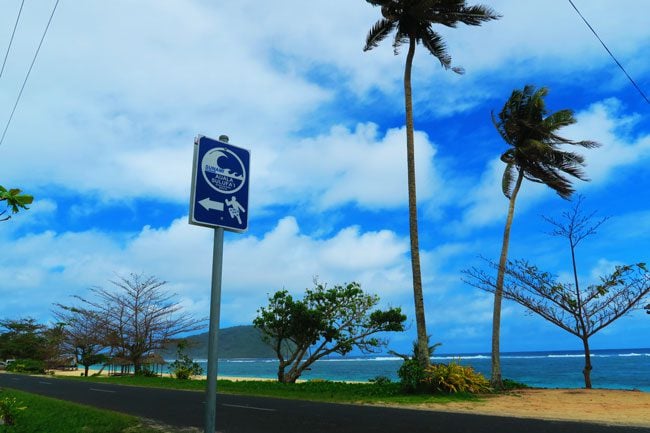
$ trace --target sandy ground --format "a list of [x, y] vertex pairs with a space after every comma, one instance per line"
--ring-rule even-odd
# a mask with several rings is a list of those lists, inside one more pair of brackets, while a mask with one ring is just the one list
[[[442, 404], [431, 403], [411, 406], [418, 409], [528, 418], [577, 421], [621, 425], [650, 427], [650, 393], [635, 391], [594, 389], [532, 389], [528, 390], [520, 390], [506, 394], [485, 396], [481, 401], [469, 402], [458, 402]], [[78, 376], [81, 371], [56, 371], [56, 376], [72, 375]], [[242, 378], [219, 376], [220, 379], [235, 380], [269, 380], [257, 378]]]
[[418, 405], [417, 408], [422, 409], [529, 418], [559, 420], [566, 420], [608, 424], [650, 427], [650, 393], [635, 391], [595, 389], [590, 390], [582, 389], [532, 389], [522, 390], [503, 395], [489, 396], [479, 402], [464, 402], [441, 404], [428, 404]]

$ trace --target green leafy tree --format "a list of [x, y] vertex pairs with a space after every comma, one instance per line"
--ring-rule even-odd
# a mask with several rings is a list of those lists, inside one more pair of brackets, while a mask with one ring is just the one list
[[10, 319], [0, 320], [0, 328], [5, 329], [0, 334], [0, 359], [24, 359], [45, 360], [44, 348], [48, 345], [44, 333], [48, 327], [38, 323], [34, 318], [25, 318], [16, 320]]
[[[542, 271], [525, 260], [508, 261], [501, 284], [503, 297], [514, 301], [568, 332], [579, 337], [583, 344], [585, 360], [583, 374], [586, 388], [592, 388], [591, 375], [592, 369], [589, 338], [599, 331], [634, 309], [650, 291], [650, 274], [644, 263], [618, 266], [611, 273], [600, 278], [600, 283], [591, 285], [585, 289], [579, 282], [576, 260], [576, 248], [582, 240], [596, 233], [596, 229], [607, 219], [604, 218], [592, 223], [593, 213], [586, 216], [580, 212], [581, 199], [572, 210], [563, 214], [564, 221], [544, 218], [555, 227], [551, 235], [565, 238], [569, 243], [573, 273], [573, 283], [564, 283], [551, 273]], [[476, 268], [464, 271], [469, 277], [468, 283], [483, 290], [495, 293], [499, 283], [489, 274]], [[493, 269], [498, 269], [500, 265], [487, 261]]]
[[6, 209], [0, 212], [0, 221], [6, 221], [11, 218], [11, 215], [4, 216], [10, 209], [12, 214], [18, 213], [20, 209], [28, 209], [27, 205], [31, 204], [33, 201], [33, 196], [25, 194], [21, 194], [21, 189], [7, 189], [0, 185], [0, 202], [5, 201], [6, 203]]
[[569, 199], [574, 191], [569, 176], [583, 181], [588, 180], [582, 170], [584, 163], [584, 157], [576, 153], [562, 150], [561, 146], [565, 145], [594, 148], [600, 145], [593, 141], [574, 141], [558, 135], [558, 130], [576, 122], [571, 110], [565, 109], [549, 114], [544, 99], [548, 93], [548, 89], [544, 87], [538, 89], [528, 84], [523, 90], [514, 90], [497, 117], [492, 112], [492, 120], [497, 130], [503, 139], [510, 147], [501, 155], [501, 159], [506, 165], [502, 180], [502, 190], [509, 203], [498, 268], [493, 311], [491, 385], [498, 390], [503, 388], [500, 360], [500, 329], [503, 282], [516, 200], [524, 179], [537, 183], [545, 184], [564, 199]]
[[359, 284], [354, 282], [346, 285], [338, 285], [328, 289], [324, 284], [315, 283], [315, 289], [307, 289], [303, 300], [296, 300], [285, 290], [279, 291], [269, 298], [269, 305], [259, 308], [258, 313], [252, 324], [263, 332], [263, 340], [273, 348], [279, 361], [278, 374], [278, 382], [294, 383], [307, 368], [323, 357], [333, 353], [345, 355], [356, 348], [365, 353], [372, 353], [385, 345], [386, 341], [374, 335], [383, 332], [399, 332], [404, 330], [403, 323], [406, 319], [399, 308], [371, 311], [379, 301], [379, 296], [367, 294], [361, 289]]
[[423, 367], [431, 363], [427, 355], [427, 335], [419, 254], [415, 169], [414, 130], [411, 79], [412, 64], [417, 44], [421, 44], [439, 61], [443, 68], [459, 73], [463, 73], [462, 68], [452, 67], [451, 58], [441, 35], [432, 28], [435, 24], [454, 28], [460, 23], [475, 26], [487, 21], [498, 19], [498, 15], [490, 8], [482, 5], [468, 6], [464, 0], [365, 0], [370, 4], [381, 8], [382, 18], [374, 24], [367, 36], [364, 52], [372, 49], [394, 31], [393, 47], [396, 55], [401, 44], [409, 43], [403, 79], [404, 88], [406, 123], [406, 136], [410, 245], [414, 298], [416, 323], [419, 352], [418, 358]]

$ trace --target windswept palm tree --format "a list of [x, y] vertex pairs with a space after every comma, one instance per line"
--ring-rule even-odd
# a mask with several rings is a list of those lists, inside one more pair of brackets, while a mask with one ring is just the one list
[[452, 67], [451, 60], [442, 37], [432, 27], [437, 24], [453, 28], [459, 23], [475, 26], [487, 21], [498, 19], [498, 15], [489, 7], [480, 5], [467, 7], [465, 0], [365, 0], [370, 4], [381, 7], [382, 18], [374, 24], [367, 36], [364, 51], [377, 47], [379, 43], [394, 31], [393, 47], [396, 55], [401, 44], [409, 43], [404, 74], [404, 93], [405, 101], [409, 215], [410, 246], [418, 344], [420, 365], [425, 366], [429, 365], [428, 348], [420, 265], [416, 197], [413, 112], [411, 82], [411, 69], [416, 46], [420, 43], [439, 61], [443, 68], [462, 74], [462, 68]]
[[572, 110], [565, 109], [548, 115], [544, 99], [549, 90], [544, 87], [537, 89], [531, 85], [526, 85], [523, 90], [514, 90], [496, 119], [492, 112], [493, 123], [501, 136], [510, 147], [499, 157], [506, 165], [502, 180], [502, 190], [509, 203], [498, 270], [495, 293], [493, 316], [491, 385], [498, 389], [502, 388], [502, 381], [500, 361], [500, 321], [504, 276], [509, 244], [510, 231], [513, 219], [516, 199], [524, 179], [547, 185], [564, 199], [569, 199], [574, 191], [571, 180], [567, 175], [580, 180], [588, 181], [582, 169], [585, 164], [583, 156], [561, 149], [562, 144], [590, 148], [598, 148], [599, 144], [593, 141], [574, 141], [557, 135], [558, 129], [576, 123]]

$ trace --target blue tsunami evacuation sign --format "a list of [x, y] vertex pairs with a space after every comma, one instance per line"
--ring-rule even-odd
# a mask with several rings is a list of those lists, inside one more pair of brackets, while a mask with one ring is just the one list
[[242, 232], [248, 229], [249, 173], [250, 151], [230, 144], [202, 136], [198, 136], [195, 140], [189, 223], [209, 227], [221, 227], [228, 231]]

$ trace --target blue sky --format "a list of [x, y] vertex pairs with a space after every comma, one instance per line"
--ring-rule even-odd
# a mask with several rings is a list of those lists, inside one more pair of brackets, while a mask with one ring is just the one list
[[[229, 135], [231, 143], [251, 149], [249, 232], [241, 234], [226, 233], [223, 284], [222, 326], [249, 324], [269, 293], [285, 288], [299, 295], [316, 277], [331, 284], [357, 280], [367, 291], [381, 295], [383, 305], [401, 306], [409, 317], [410, 331], [391, 338], [391, 348], [406, 349], [415, 335], [410, 281], [402, 82], [405, 51], [395, 56], [388, 40], [371, 52], [362, 52], [367, 32], [381, 13], [362, 0], [333, 0], [309, 4], [295, 0], [277, 2], [176, 0], [92, 1], [60, 3], [0, 152], [0, 184], [20, 187], [37, 197], [32, 208], [0, 226], [1, 257], [0, 317], [31, 317], [50, 321], [52, 302], [72, 302], [72, 297], [130, 272], [152, 274], [166, 281], [189, 312], [207, 316], [210, 288], [212, 230], [187, 224], [194, 135]], [[582, 284], [591, 284], [615, 265], [648, 260], [650, 237], [650, 109], [566, 1], [485, 0], [504, 17], [481, 27], [441, 28], [454, 63], [467, 69], [462, 77], [446, 71], [420, 47], [416, 53], [413, 76], [420, 231], [427, 320], [432, 341], [440, 341], [444, 352], [489, 351], [492, 298], [462, 282], [460, 270], [482, 263], [478, 256], [498, 258], [507, 203], [499, 188], [503, 165], [498, 158], [506, 148], [491, 123], [490, 111], [498, 112], [513, 89], [529, 84], [549, 87], [548, 109], [573, 108], [579, 123], [563, 130], [566, 137], [599, 141], [602, 148], [584, 151], [590, 183], [575, 183], [587, 209], [612, 218], [577, 250]], [[614, 7], [606, 0], [574, 1], [646, 94], [650, 91], [649, 37], [645, 0], [623, 0]], [[549, 237], [540, 215], [555, 217], [572, 205], [543, 187], [525, 182], [518, 200], [509, 257], [523, 257], [567, 279], [570, 273], [569, 250], [561, 240]], [[51, 10], [54, 0], [26, 3], [0, 86], [0, 122], [6, 121]], [[502, 350], [581, 349], [579, 340], [506, 301], [502, 321]], [[592, 348], [649, 347], [650, 317], [637, 310], [592, 338]], [[7, 0], [0, 7], [0, 47], [5, 51], [21, 1]]]

